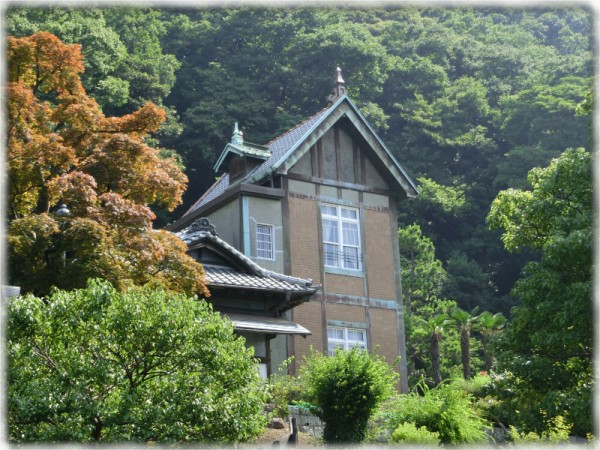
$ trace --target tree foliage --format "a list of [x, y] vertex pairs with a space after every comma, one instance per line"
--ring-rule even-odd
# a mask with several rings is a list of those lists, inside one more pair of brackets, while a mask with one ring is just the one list
[[217, 314], [202, 300], [151, 288], [136, 288], [120, 293], [108, 283], [92, 280], [85, 289], [68, 292], [56, 290], [45, 300], [30, 295], [11, 299], [7, 307], [8, 316], [7, 339], [8, 374], [7, 417], [9, 439], [14, 442], [95, 442], [99, 443], [138, 442], [180, 442], [229, 443], [249, 440], [261, 432], [264, 426], [264, 389], [250, 350], [245, 348], [243, 340], [234, 336], [232, 325]]
[[364, 441], [366, 437], [368, 421], [378, 404], [393, 394], [398, 375], [387, 363], [375, 354], [371, 354], [366, 351], [355, 348], [348, 351], [337, 350], [333, 356], [327, 356], [314, 352], [306, 359], [300, 371], [308, 387], [308, 396], [317, 407], [315, 412], [325, 423], [323, 438], [326, 443], [359, 443]]
[[[65, 288], [83, 287], [88, 277], [101, 276], [121, 286], [151, 283], [190, 293], [205, 293], [201, 266], [185, 254], [185, 244], [166, 232], [152, 230], [153, 213], [147, 205], [156, 204], [172, 209], [179, 204], [187, 179], [173, 160], [160, 158], [159, 150], [145, 143], [149, 133], [157, 131], [165, 119], [165, 112], [149, 102], [135, 112], [121, 117], [106, 117], [95, 100], [87, 96], [80, 80], [83, 64], [81, 48], [78, 44], [65, 44], [48, 32], [40, 32], [25, 38], [8, 37], [8, 96], [7, 119], [8, 210], [10, 223], [8, 229], [10, 280], [25, 291], [45, 295], [53, 285]], [[62, 203], [67, 204], [71, 217], [58, 217], [54, 211]]]
[[[109, 114], [133, 113], [146, 99], [165, 107], [168, 121], [154, 137], [180, 154], [190, 180], [183, 204], [172, 213], [160, 211], [161, 224], [177, 218], [211, 185], [216, 175], [212, 169], [234, 122], [239, 122], [249, 142], [265, 143], [325, 107], [335, 66], [342, 67], [348, 92], [410, 175], [421, 183], [421, 198], [399, 211], [400, 227], [416, 224], [431, 239], [444, 266], [460, 252], [469, 266], [456, 259], [455, 285], [477, 290], [485, 280], [489, 291], [481, 296], [484, 308], [507, 315], [517, 300], [509, 295], [521, 269], [536, 253], [509, 254], [484, 223], [490, 204], [501, 189], [526, 187], [525, 176], [532, 167], [544, 167], [567, 147], [591, 148], [590, 115], [576, 115], [584, 101], [590, 106], [593, 69], [593, 14], [584, 7], [526, 8], [421, 8], [401, 6], [381, 8], [287, 8], [263, 7], [163, 9], [157, 8], [9, 8], [6, 15], [7, 33], [20, 37], [42, 30], [53, 32], [66, 42], [82, 44], [85, 57], [84, 86]], [[472, 309], [473, 294], [463, 300], [452, 295], [463, 309]], [[464, 276], [471, 266], [474, 280]]]
[[[413, 424], [416, 429], [424, 430], [420, 433], [425, 440], [416, 443], [424, 445], [432, 443], [430, 433], [434, 433], [442, 444], [450, 445], [483, 444], [487, 438], [485, 430], [489, 425], [476, 408], [472, 396], [455, 383], [445, 383], [434, 389], [423, 387], [426, 391], [421, 395], [415, 392], [395, 396], [384, 403], [377, 415], [388, 430], [398, 430], [401, 425]], [[410, 434], [416, 437], [421, 438], [414, 431]]]
[[513, 310], [513, 318], [499, 343], [498, 363], [502, 370], [511, 371], [514, 396], [510, 401], [519, 403], [520, 420], [527, 428], [539, 431], [543, 425], [540, 409], [552, 417], [561, 415], [567, 410], [567, 420], [576, 425], [575, 433], [591, 432], [591, 410], [593, 343], [592, 273], [593, 247], [593, 186], [591, 172], [592, 155], [582, 149], [569, 149], [547, 167], [533, 169], [527, 177], [532, 190], [509, 190], [501, 192], [493, 203], [488, 219], [490, 226], [503, 229], [502, 239], [508, 250], [517, 251], [527, 246], [541, 250], [541, 261], [529, 263], [515, 287], [515, 294], [521, 298], [521, 305]]

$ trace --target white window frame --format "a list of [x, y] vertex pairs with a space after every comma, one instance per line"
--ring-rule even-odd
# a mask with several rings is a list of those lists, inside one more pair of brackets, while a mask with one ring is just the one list
[[[256, 256], [258, 259], [271, 260], [275, 259], [275, 234], [274, 226], [270, 224], [256, 224]], [[261, 243], [265, 243], [270, 245], [270, 256], [261, 255], [260, 251], [265, 251], [265, 249], [261, 249], [260, 246]], [[258, 236], [269, 236], [269, 242], [260, 240]], [[269, 233], [265, 233], [259, 230], [261, 227], [265, 227], [269, 229]]]
[[[329, 267], [360, 272], [363, 270], [362, 263], [362, 253], [360, 220], [359, 209], [331, 204], [324, 204], [320, 205], [322, 223], [323, 243], [323, 259], [325, 267]], [[354, 242], [349, 242], [349, 237], [344, 233], [345, 227], [349, 227], [349, 231], [355, 231]], [[328, 231], [335, 232], [337, 240], [331, 239], [331, 235]], [[354, 252], [356, 256], [349, 254]], [[333, 255], [331, 250], [334, 246]]]
[[[327, 326], [327, 334], [328, 352], [329, 356], [333, 356], [336, 349], [345, 350], [350, 350], [356, 347], [357, 349], [367, 350], [367, 330], [360, 328], [354, 328], [334, 326]], [[344, 336], [340, 338], [331, 336], [333, 333], [340, 334], [340, 332]], [[356, 340], [357, 334], [362, 334], [362, 338]]]

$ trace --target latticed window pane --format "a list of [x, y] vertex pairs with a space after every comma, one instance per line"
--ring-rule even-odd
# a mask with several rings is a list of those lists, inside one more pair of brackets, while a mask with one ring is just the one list
[[359, 259], [358, 248], [354, 247], [344, 247], [343, 254], [343, 267], [350, 269], [356, 269], [356, 270], [360, 269], [360, 263]]
[[330, 326], [327, 330], [328, 342], [328, 351], [329, 355], [333, 355], [336, 349], [348, 350], [355, 348], [367, 350], [366, 330], [362, 329], [335, 327]]
[[337, 218], [337, 207], [326, 205], [322, 205], [321, 207], [321, 211], [323, 215], [336, 216]]
[[323, 219], [323, 238], [324, 242], [327, 242], [335, 244], [339, 244], [339, 233], [337, 221], [328, 219]]
[[358, 220], [357, 211], [353, 209], [344, 208], [340, 208], [341, 216], [343, 218], [347, 218], [355, 220]]
[[358, 210], [349, 208], [325, 205], [321, 205], [323, 235], [324, 251], [324, 262], [325, 266], [334, 267], [339, 267], [347, 269], [358, 270], [362, 270], [361, 258], [360, 231], [358, 217]]
[[338, 246], [333, 244], [324, 244], [324, 262], [326, 266], [334, 267], [338, 267], [339, 265], [338, 250]]
[[352, 223], [342, 222], [343, 237], [343, 241], [344, 245], [358, 246], [359, 242], [358, 223]]
[[273, 242], [273, 227], [270, 225], [264, 225], [258, 224], [256, 230], [256, 239], [257, 237], [256, 245], [257, 257], [265, 259], [274, 259]]
[[343, 340], [344, 338], [344, 330], [340, 328], [335, 328], [329, 327], [328, 330], [328, 338], [332, 339], [336, 339]]

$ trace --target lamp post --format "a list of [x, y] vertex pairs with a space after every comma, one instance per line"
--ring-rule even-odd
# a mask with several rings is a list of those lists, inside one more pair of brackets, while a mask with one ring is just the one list
[[[60, 224], [60, 228], [63, 233], [67, 224], [65, 219], [69, 218], [72, 214], [65, 204], [63, 202], [55, 213], [58, 218], [61, 219]], [[62, 251], [62, 256], [63, 268], [66, 267], [66, 251]]]
[[55, 214], [59, 217], [62, 218], [67, 218], [71, 216], [71, 212], [70, 211], [65, 204], [61, 204]]

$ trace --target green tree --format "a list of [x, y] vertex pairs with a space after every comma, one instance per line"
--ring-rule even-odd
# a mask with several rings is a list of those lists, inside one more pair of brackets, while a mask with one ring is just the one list
[[243, 340], [234, 335], [231, 323], [223, 319], [204, 301], [151, 288], [136, 288], [120, 293], [108, 283], [93, 280], [83, 289], [69, 292], [56, 290], [45, 301], [30, 295], [11, 299], [7, 307], [8, 404], [7, 417], [9, 439], [14, 442], [95, 442], [99, 443], [144, 442], [179, 443], [183, 442], [230, 443], [250, 440], [261, 432], [265, 424], [263, 412], [265, 392], [250, 349], [246, 349]]
[[450, 322], [447, 314], [437, 314], [426, 319], [419, 317], [416, 318], [417, 322], [425, 332], [427, 334], [429, 343], [429, 355], [431, 363], [431, 374], [434, 386], [438, 385], [442, 382], [441, 362], [440, 343]]
[[515, 397], [510, 399], [511, 407], [519, 410], [519, 425], [539, 431], [543, 425], [540, 409], [553, 418], [567, 412], [567, 420], [575, 425], [574, 432], [584, 435], [592, 430], [591, 413], [593, 341], [592, 274], [593, 246], [593, 209], [592, 156], [582, 148], [567, 150], [547, 167], [532, 169], [527, 177], [532, 190], [509, 190], [501, 192], [492, 204], [488, 219], [489, 226], [503, 230], [502, 240], [507, 250], [516, 251], [529, 246], [541, 251], [541, 260], [527, 265], [514, 290], [515, 295], [521, 298], [521, 305], [513, 310], [513, 317], [498, 343], [498, 370], [510, 371], [513, 375]]
[[476, 315], [478, 307], [475, 307], [470, 313], [460, 308], [453, 308], [449, 314], [449, 320], [457, 329], [460, 334], [461, 359], [463, 370], [463, 376], [465, 380], [471, 379], [471, 332], [477, 328], [479, 316]]
[[505, 325], [508, 320], [500, 313], [493, 314], [488, 311], [483, 311], [478, 318], [478, 324], [477, 331], [481, 334], [484, 353], [485, 371], [489, 373], [494, 368], [495, 360], [494, 350], [492, 346], [492, 340], [494, 336], [496, 336]]
[[6, 34], [16, 37], [23, 37], [32, 35], [40, 31], [47, 31], [59, 37], [66, 44], [81, 44], [84, 57], [85, 70], [80, 77], [88, 94], [94, 98], [103, 107], [119, 107], [129, 102], [130, 92], [130, 81], [123, 77], [117, 69], [122, 62], [127, 60], [128, 52], [119, 34], [105, 22], [104, 10], [98, 8], [56, 7], [15, 7], [7, 9], [6, 20]]
[[398, 375], [386, 362], [376, 355], [360, 349], [355, 348], [348, 351], [337, 350], [333, 356], [327, 356], [314, 352], [306, 359], [301, 369], [301, 375], [306, 381], [311, 401], [317, 406], [315, 412], [325, 423], [323, 438], [326, 443], [360, 443], [366, 438], [368, 421], [378, 404], [394, 393]]
[[441, 262], [435, 258], [435, 249], [431, 240], [422, 234], [420, 225], [414, 224], [398, 230], [402, 272], [404, 304], [408, 316], [412, 315], [413, 309], [413, 303], [417, 313], [437, 295], [441, 292], [446, 275]]

